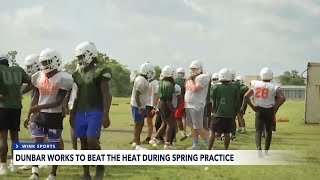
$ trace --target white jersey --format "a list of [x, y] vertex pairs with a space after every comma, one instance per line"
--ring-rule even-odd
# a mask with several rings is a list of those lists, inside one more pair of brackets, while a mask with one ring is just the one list
[[[41, 71], [32, 75], [32, 83], [39, 91], [39, 98], [38, 105], [41, 105], [51, 103], [55, 101], [59, 90], [61, 89], [63, 90], [67, 90], [67, 91], [71, 89], [74, 82], [74, 81], [71, 75], [66, 72], [60, 72], [56, 73], [53, 77], [47, 78], [45, 73]], [[52, 113], [61, 113], [62, 111], [62, 104], [54, 108], [46, 109], [41, 110], [41, 112]]]
[[70, 110], [73, 109], [74, 102], [77, 97], [78, 88], [76, 84], [77, 83], [73, 83], [72, 88], [71, 95], [70, 93], [70, 98], [68, 104], [68, 106]]
[[148, 97], [147, 106], [153, 106], [157, 104], [157, 102], [154, 102], [155, 96], [157, 96], [158, 90], [158, 82], [159, 84], [158, 80], [154, 80], [150, 82], [149, 81], [149, 86]]
[[259, 81], [254, 81], [256, 82], [252, 83], [252, 88], [254, 93], [253, 98], [255, 105], [261, 107], [266, 108], [270, 108], [274, 106], [275, 104], [275, 99], [276, 93], [279, 87], [280, 86], [273, 84], [275, 83]]
[[133, 106], [138, 107], [138, 106], [135, 99], [136, 93], [137, 91], [141, 92], [140, 97], [141, 108], [145, 108], [147, 104], [149, 93], [149, 83], [147, 79], [146, 79], [142, 76], [137, 76], [134, 82], [132, 93], [130, 104]]
[[210, 78], [209, 76], [205, 74], [201, 74], [196, 77], [195, 80], [196, 85], [198, 85], [202, 87], [202, 90], [198, 92], [195, 92], [191, 90], [191, 84], [193, 83], [192, 80], [187, 81], [186, 85], [185, 100], [185, 108], [191, 108], [199, 110], [200, 109], [206, 106], [206, 97], [207, 97], [210, 80]]
[[178, 100], [177, 96], [181, 95], [181, 87], [177, 84], [175, 84], [174, 88], [175, 86], [175, 92], [172, 99], [172, 103], [174, 107], [175, 108], [176, 108], [178, 104]]

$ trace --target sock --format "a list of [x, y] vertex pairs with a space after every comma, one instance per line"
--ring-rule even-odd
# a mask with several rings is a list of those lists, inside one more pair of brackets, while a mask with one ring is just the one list
[[194, 139], [193, 142], [193, 146], [198, 147], [199, 147], [199, 144], [198, 139]]
[[32, 167], [32, 173], [39, 175], [38, 174], [38, 167]]
[[52, 175], [56, 176], [56, 172], [51, 172]]

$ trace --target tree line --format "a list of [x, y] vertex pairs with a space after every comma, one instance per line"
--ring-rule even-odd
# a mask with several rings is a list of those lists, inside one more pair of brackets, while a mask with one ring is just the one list
[[[98, 52], [98, 65], [102, 66], [106, 66], [111, 68], [113, 78], [110, 81], [110, 86], [111, 92], [114, 97], [129, 97], [131, 94], [133, 83], [130, 78], [131, 73], [127, 66], [120, 63], [115, 59], [110, 59], [106, 54]], [[297, 70], [285, 71], [283, 75], [279, 76], [280, 83], [283, 85], [296, 85], [301, 86], [305, 85], [304, 80], [299, 74]], [[72, 73], [76, 70], [76, 61], [75, 59], [70, 62], [64, 65], [63, 69], [64, 68], [67, 72]], [[17, 51], [9, 51], [6, 55], [8, 56], [10, 61], [12, 65], [19, 65], [16, 60], [16, 57], [18, 53]], [[161, 71], [161, 69], [159, 66], [155, 66], [155, 79], [159, 79]], [[138, 76], [139, 73], [136, 69], [134, 72], [134, 77]]]

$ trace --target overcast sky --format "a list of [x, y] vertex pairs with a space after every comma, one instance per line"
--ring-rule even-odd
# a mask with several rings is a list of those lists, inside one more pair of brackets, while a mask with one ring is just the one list
[[18, 50], [18, 62], [22, 63], [27, 54], [39, 53], [46, 48], [54, 48], [60, 52], [65, 63], [73, 59], [74, 49], [79, 42], [86, 41], [91, 41], [95, 43], [99, 51], [105, 53], [109, 56], [128, 66], [131, 71], [138, 69], [141, 64], [147, 61], [160, 66], [170, 65], [187, 68], [192, 60], [196, 59], [203, 62], [206, 72], [215, 72], [224, 67], [235, 69], [237, 75], [249, 75], [258, 74], [262, 67], [267, 66], [271, 68], [277, 76], [286, 70], [296, 69], [300, 72], [305, 70], [309, 61], [319, 62], [320, 33], [320, 0], [181, 0], [54, 0], [50, 1], [36, 0], [0, 0], [0, 53], [5, 53], [10, 50]]

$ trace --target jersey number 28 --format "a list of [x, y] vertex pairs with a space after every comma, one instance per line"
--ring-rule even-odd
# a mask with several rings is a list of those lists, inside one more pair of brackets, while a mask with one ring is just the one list
[[260, 98], [264, 99], [268, 98], [269, 94], [269, 89], [267, 88], [261, 88], [260, 87], [256, 88], [255, 98], [256, 96], [256, 98]]

